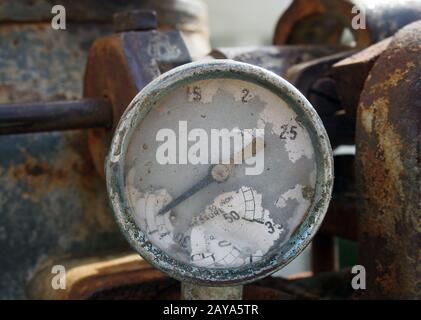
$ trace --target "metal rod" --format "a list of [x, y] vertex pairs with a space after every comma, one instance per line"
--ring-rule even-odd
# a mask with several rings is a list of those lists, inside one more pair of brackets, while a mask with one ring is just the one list
[[37, 102], [33, 102], [6, 104], [0, 104], [0, 134], [32, 133], [37, 132], [63, 130], [79, 129], [96, 128], [100, 127], [107, 128], [112, 126], [112, 108], [110, 102], [105, 99], [82, 99], [80, 100]]
[[243, 292], [243, 286], [233, 286], [215, 287], [203, 286], [185, 282], [181, 282], [181, 296], [183, 300], [242, 300]]

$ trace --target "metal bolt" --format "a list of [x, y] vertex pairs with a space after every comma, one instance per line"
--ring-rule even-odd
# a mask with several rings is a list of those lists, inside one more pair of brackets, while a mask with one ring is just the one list
[[156, 12], [151, 10], [132, 10], [128, 11], [118, 12], [113, 15], [113, 28], [115, 32], [136, 31], [140, 31], [153, 30], [157, 29], [157, 23]]
[[94, 128], [109, 128], [112, 124], [112, 108], [109, 101], [102, 99], [91, 99], [74, 100], [29, 102], [23, 103], [0, 104], [0, 135], [5, 134], [28, 133], [64, 130]]

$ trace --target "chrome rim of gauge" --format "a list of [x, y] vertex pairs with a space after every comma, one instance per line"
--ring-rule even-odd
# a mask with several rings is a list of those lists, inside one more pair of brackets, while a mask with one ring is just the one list
[[322, 222], [330, 200], [333, 181], [333, 159], [328, 137], [320, 119], [310, 104], [301, 93], [285, 80], [262, 68], [229, 60], [219, 60], [187, 64], [167, 72], [150, 83], [134, 98], [121, 119], [115, 132], [106, 163], [107, 188], [116, 219], [124, 234], [134, 249], [153, 265], [177, 279], [201, 284], [224, 285], [245, 283], [261, 278], [283, 267], [306, 247]]

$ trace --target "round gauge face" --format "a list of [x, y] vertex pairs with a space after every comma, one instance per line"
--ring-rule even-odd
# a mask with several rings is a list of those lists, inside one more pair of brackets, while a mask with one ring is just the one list
[[[117, 131], [115, 143], [123, 145], [111, 151], [110, 162], [119, 162], [121, 189], [131, 224], [132, 235], [141, 234], [141, 240], [173, 261], [197, 270], [252, 269], [255, 264], [277, 257], [281, 251], [300, 230], [308, 217], [316, 212], [315, 203], [320, 207], [320, 199], [328, 198], [331, 169], [325, 170], [330, 158], [327, 138], [323, 130], [312, 123], [306, 106], [291, 98], [291, 92], [260, 83], [250, 78], [215, 72], [210, 68], [200, 77], [192, 73], [178, 77], [176, 73], [170, 85], [142, 98], [142, 94], [135, 99], [125, 117], [130, 128]], [[150, 254], [153, 250], [148, 250], [147, 258], [151, 259]], [[307, 231], [315, 226], [309, 225]], [[322, 148], [327, 154], [321, 154]]]

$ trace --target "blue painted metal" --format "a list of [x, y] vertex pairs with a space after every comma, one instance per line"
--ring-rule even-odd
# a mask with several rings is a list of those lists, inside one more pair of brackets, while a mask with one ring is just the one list
[[[107, 205], [104, 182], [95, 171], [90, 158], [86, 140], [87, 133], [82, 131], [70, 131], [28, 135], [0, 136], [0, 299], [26, 298], [25, 287], [28, 281], [43, 262], [55, 257], [66, 255], [82, 255], [126, 246], [113, 222]], [[111, 27], [101, 24], [70, 24], [67, 31], [56, 31], [50, 28], [50, 23], [9, 24], [0, 24], [0, 103], [58, 99], [76, 99], [81, 97], [84, 71], [88, 50], [94, 39], [111, 31]]]

